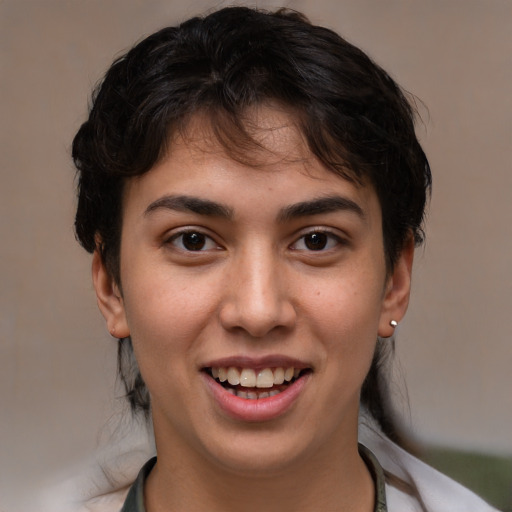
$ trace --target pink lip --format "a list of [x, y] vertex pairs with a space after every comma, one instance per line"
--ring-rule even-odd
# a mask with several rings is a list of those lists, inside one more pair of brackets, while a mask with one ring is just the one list
[[203, 365], [203, 368], [222, 367], [233, 367], [258, 369], [283, 367], [284, 368], [292, 367], [300, 369], [311, 367], [310, 366], [296, 359], [285, 356], [275, 355], [259, 357], [252, 357], [242, 356], [222, 358], [210, 361]]
[[[253, 400], [241, 398], [231, 394], [208, 374], [202, 371], [202, 376], [205, 380], [206, 385], [218, 407], [229, 416], [235, 419], [247, 422], [260, 422], [272, 420], [282, 415], [292, 407], [299, 397], [310, 377], [310, 373], [308, 373], [298, 379], [291, 384], [283, 391], [275, 396]], [[248, 367], [242, 364], [235, 364], [233, 360], [228, 366], [239, 366]], [[279, 365], [267, 365], [266, 367]], [[249, 367], [255, 367], [251, 364]]]

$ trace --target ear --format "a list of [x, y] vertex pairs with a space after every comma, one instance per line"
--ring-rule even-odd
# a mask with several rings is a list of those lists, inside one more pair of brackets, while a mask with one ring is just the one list
[[114, 337], [119, 338], [124, 338], [130, 335], [129, 329], [127, 324], [123, 299], [118, 286], [108, 272], [98, 250], [95, 250], [92, 263], [92, 277], [94, 286], [96, 293], [98, 306], [105, 319], [109, 333]]
[[409, 302], [411, 282], [412, 267], [414, 254], [414, 238], [411, 236], [401, 252], [399, 257], [396, 262], [392, 273], [387, 279], [385, 292], [382, 305], [381, 315], [379, 323], [378, 335], [383, 338], [387, 338], [392, 336], [394, 332], [394, 327], [389, 323], [393, 320], [400, 323], [406, 312]]

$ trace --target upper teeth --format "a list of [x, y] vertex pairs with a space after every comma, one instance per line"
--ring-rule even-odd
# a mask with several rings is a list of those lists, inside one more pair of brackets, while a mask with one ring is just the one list
[[212, 376], [222, 382], [226, 381], [233, 386], [239, 385], [243, 387], [270, 388], [275, 385], [279, 385], [292, 380], [292, 378], [299, 376], [300, 370], [293, 367], [283, 368], [284, 367], [273, 368], [266, 368], [256, 371], [249, 368], [245, 368], [241, 369], [236, 367], [212, 367]]

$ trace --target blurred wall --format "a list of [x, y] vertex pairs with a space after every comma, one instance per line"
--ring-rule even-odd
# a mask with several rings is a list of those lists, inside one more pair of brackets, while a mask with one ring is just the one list
[[[435, 182], [425, 248], [418, 250], [411, 309], [398, 334], [398, 355], [408, 388], [411, 410], [402, 407], [413, 431], [420, 439], [441, 444], [512, 455], [512, 350], [510, 340], [512, 329], [512, 227], [511, 25], [512, 5], [509, 0], [432, 0], [428, 2], [389, 0], [290, 0], [285, 5], [304, 11], [313, 21], [333, 28], [361, 47], [419, 98], [423, 124], [417, 128], [432, 165]], [[72, 232], [74, 173], [69, 154], [71, 139], [85, 117], [90, 90], [114, 58], [146, 34], [225, 2], [162, 0], [0, 0], [0, 175], [0, 366], [0, 504], [48, 472], [69, 465], [94, 449], [99, 431], [115, 406], [115, 343], [105, 332], [90, 283], [90, 258], [76, 243]], [[252, 4], [267, 7], [279, 4], [261, 1]]]

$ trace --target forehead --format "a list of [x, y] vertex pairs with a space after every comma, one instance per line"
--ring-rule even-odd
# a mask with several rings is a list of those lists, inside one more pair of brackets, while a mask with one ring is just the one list
[[271, 198], [270, 190], [278, 189], [282, 203], [304, 201], [337, 193], [350, 196], [364, 205], [376, 200], [373, 185], [348, 179], [325, 167], [311, 152], [295, 117], [288, 110], [275, 105], [253, 107], [245, 113], [243, 120], [244, 135], [227, 138], [229, 131], [220, 131], [210, 116], [199, 114], [192, 116], [184, 126], [171, 137], [165, 154], [155, 166], [145, 174], [129, 180], [125, 189], [124, 204], [137, 202], [139, 210], [160, 195], [180, 193], [207, 197], [216, 196], [229, 202], [242, 196], [253, 205], [265, 202], [254, 200], [254, 194], [265, 195], [269, 207]]
[[165, 156], [169, 156], [177, 147], [186, 145], [190, 151], [202, 155], [213, 153], [255, 168], [271, 168], [276, 164], [290, 161], [294, 162], [301, 161], [305, 166], [314, 158], [299, 127], [298, 118], [290, 110], [276, 103], [268, 103], [247, 108], [240, 114], [232, 115], [223, 111], [197, 113], [189, 118], [173, 133]]

